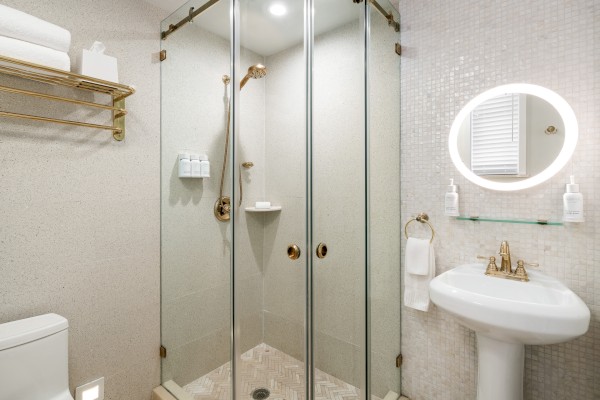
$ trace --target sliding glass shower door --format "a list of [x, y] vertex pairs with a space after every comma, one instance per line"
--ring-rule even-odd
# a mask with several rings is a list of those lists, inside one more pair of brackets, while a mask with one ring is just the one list
[[234, 378], [234, 391], [236, 399], [306, 399], [306, 286], [308, 254], [306, 236], [307, 217], [306, 122], [306, 70], [304, 58], [304, 5], [298, 1], [276, 2], [241, 0], [234, 9], [234, 45], [232, 57], [234, 67], [233, 82], [246, 82], [243, 86], [233, 85], [233, 146], [232, 150], [233, 196], [233, 216]]
[[[400, 392], [399, 370], [394, 364], [400, 346], [399, 233], [399, 57], [393, 50], [398, 34], [378, 8], [388, 11], [396, 21], [398, 17], [388, 4], [342, 0], [191, 0], [163, 23], [165, 59], [161, 63], [162, 96], [161, 181], [161, 323], [163, 351], [162, 373], [163, 387], [180, 399], [353, 399], [382, 398], [390, 391]], [[211, 165], [210, 178], [180, 177], [184, 157], [208, 159]]]
[[314, 0], [314, 37], [312, 45], [312, 106], [311, 159], [312, 163], [311, 188], [312, 211], [311, 216], [312, 236], [310, 253], [312, 268], [312, 342], [315, 371], [313, 386], [316, 394], [343, 395], [366, 399], [366, 324], [367, 244], [366, 240], [367, 214], [367, 161], [365, 85], [365, 6], [346, 1]]

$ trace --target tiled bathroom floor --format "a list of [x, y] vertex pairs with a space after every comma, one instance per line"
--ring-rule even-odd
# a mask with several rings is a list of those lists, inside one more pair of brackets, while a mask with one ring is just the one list
[[[257, 388], [266, 388], [270, 390], [269, 400], [303, 400], [305, 396], [304, 363], [280, 351], [265, 344], [260, 344], [242, 355], [241, 372], [242, 383], [241, 393], [247, 395], [247, 399], [252, 399], [250, 393]], [[184, 389], [196, 400], [230, 400], [230, 385], [229, 380], [230, 364], [229, 362], [185, 386]], [[359, 389], [345, 382], [317, 369], [315, 376], [315, 400], [359, 400]], [[374, 396], [372, 400], [380, 400]]]

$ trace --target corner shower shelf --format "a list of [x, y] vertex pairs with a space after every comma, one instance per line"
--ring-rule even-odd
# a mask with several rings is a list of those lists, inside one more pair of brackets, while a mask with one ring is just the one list
[[538, 220], [510, 219], [494, 218], [490, 218], [475, 216], [459, 216], [454, 219], [464, 221], [489, 222], [506, 223], [521, 224], [544, 225], [558, 226], [562, 226], [564, 224], [560, 221]]
[[0, 91], [15, 94], [30, 96], [49, 100], [65, 102], [82, 106], [98, 108], [112, 112], [113, 125], [101, 125], [84, 122], [52, 118], [4, 111], [0, 111], [0, 117], [25, 119], [86, 127], [112, 131], [114, 140], [121, 141], [125, 136], [125, 98], [136, 92], [133, 87], [61, 70], [11, 58], [0, 55], [0, 74], [4, 74], [38, 82], [79, 89], [109, 95], [112, 99], [112, 105], [108, 105], [71, 98], [57, 96], [20, 89], [0, 85]]
[[254, 207], [246, 207], [245, 210], [247, 212], [258, 213], [271, 212], [275, 212], [283, 210], [281, 206], [271, 206], [270, 208], [266, 209], [267, 208], [263, 209]]

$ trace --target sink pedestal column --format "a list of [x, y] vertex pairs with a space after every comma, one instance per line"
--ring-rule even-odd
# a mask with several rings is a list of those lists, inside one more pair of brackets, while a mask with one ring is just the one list
[[477, 333], [478, 365], [478, 377], [477, 400], [523, 400], [524, 346], [523, 344], [509, 343], [490, 338], [481, 333]]

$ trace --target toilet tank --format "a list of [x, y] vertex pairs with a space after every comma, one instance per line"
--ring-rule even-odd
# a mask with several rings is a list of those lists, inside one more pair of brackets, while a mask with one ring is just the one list
[[36, 317], [0, 324], [0, 400], [73, 400], [68, 387], [68, 320], [56, 314], [46, 314]]

